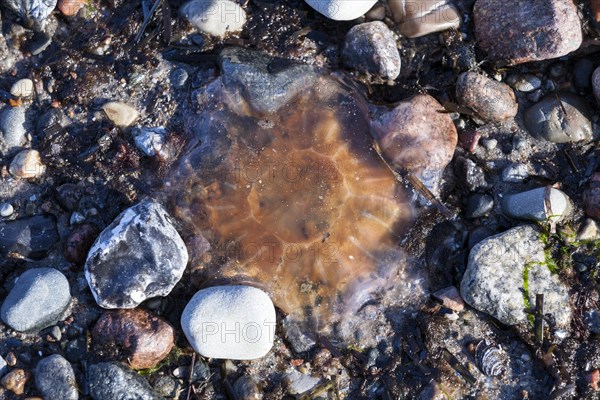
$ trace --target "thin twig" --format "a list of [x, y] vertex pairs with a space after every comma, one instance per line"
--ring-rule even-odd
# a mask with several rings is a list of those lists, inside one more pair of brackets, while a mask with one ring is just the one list
[[192, 385], [193, 374], [195, 363], [196, 354], [195, 351], [192, 355], [192, 359], [188, 376], [188, 389], [187, 393], [186, 400], [190, 400]]

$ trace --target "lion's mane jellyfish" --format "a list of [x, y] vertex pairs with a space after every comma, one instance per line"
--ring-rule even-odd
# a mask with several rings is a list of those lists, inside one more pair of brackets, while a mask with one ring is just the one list
[[403, 266], [399, 245], [404, 230], [412, 219], [412, 210], [401, 185], [374, 148], [367, 105], [359, 94], [343, 83], [308, 66], [290, 64], [246, 50], [230, 49], [220, 55], [222, 75], [194, 94], [194, 111], [186, 121], [187, 146], [166, 182], [164, 192], [175, 215], [190, 230], [208, 241], [210, 256], [196, 261], [201, 279], [252, 282], [266, 289], [278, 307], [287, 313], [302, 318], [312, 317], [321, 323], [335, 320], [341, 310], [358, 309], [368, 293], [379, 288]]

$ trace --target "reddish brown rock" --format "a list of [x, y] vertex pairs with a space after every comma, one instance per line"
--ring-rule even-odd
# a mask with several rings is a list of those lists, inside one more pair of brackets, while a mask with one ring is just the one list
[[596, 22], [600, 22], [600, 0], [590, 0], [590, 6], [592, 13], [592, 15], [594, 19]]
[[399, 170], [409, 171], [419, 175], [425, 184], [431, 188], [436, 186], [435, 181], [451, 160], [458, 140], [457, 132], [454, 123], [448, 114], [444, 112], [443, 106], [432, 97], [428, 95], [420, 94], [407, 101], [401, 102], [391, 111], [384, 113], [375, 120], [372, 125], [374, 133], [384, 156], [393, 167]]
[[454, 311], [459, 312], [463, 310], [465, 306], [463, 301], [457, 288], [453, 286], [451, 286], [439, 290], [432, 294], [433, 298], [441, 302], [443, 306], [448, 308]]
[[95, 223], [85, 222], [76, 226], [65, 241], [63, 247], [64, 257], [70, 262], [81, 266], [85, 261], [89, 250], [95, 240], [100, 233], [100, 229]]
[[476, 39], [480, 47], [487, 52], [488, 59], [495, 62], [514, 64], [557, 58], [565, 55], [579, 48], [582, 42], [582, 29], [577, 9], [572, 0], [555, 0], [533, 1], [508, 0], [504, 1], [492, 0], [478, 0], [474, 6], [474, 15]]
[[589, 185], [584, 194], [584, 201], [585, 211], [587, 215], [597, 220], [600, 220], [600, 172], [595, 172], [590, 179]]
[[482, 119], [494, 122], [500, 122], [513, 117], [518, 113], [518, 106], [515, 95], [511, 87], [503, 83], [496, 81], [476, 72], [465, 72], [460, 75], [457, 81], [456, 88], [456, 98], [461, 105], [471, 108]]
[[86, 4], [86, 0], [58, 0], [57, 7], [63, 15], [67, 16], [71, 16], [76, 15], [81, 8]]
[[12, 392], [17, 395], [23, 394], [25, 390], [25, 386], [31, 377], [31, 373], [22, 369], [15, 369], [6, 374], [1, 380], [0, 383], [4, 388]]
[[107, 311], [101, 316], [92, 332], [94, 345], [101, 351], [121, 360], [127, 360], [133, 369], [144, 369], [153, 367], [167, 356], [173, 346], [174, 334], [173, 327], [163, 320], [142, 309], [124, 309], [116, 311]]

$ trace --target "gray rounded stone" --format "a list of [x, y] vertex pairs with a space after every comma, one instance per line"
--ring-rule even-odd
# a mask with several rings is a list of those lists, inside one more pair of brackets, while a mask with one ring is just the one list
[[114, 362], [106, 362], [89, 366], [88, 372], [88, 380], [90, 395], [93, 400], [111, 400], [115, 399], [122, 400], [159, 400], [164, 398], [155, 393], [152, 388], [144, 378], [132, 370], [120, 363]]
[[146, 299], [168, 295], [181, 277], [188, 261], [188, 254], [184, 243], [174, 226], [169, 215], [160, 204], [152, 200], [145, 200], [122, 212], [98, 237], [89, 251], [85, 266], [85, 275], [96, 302], [102, 307], [110, 309], [121, 308], [134, 308]]
[[79, 397], [77, 384], [72, 366], [67, 360], [60, 355], [56, 354], [42, 359], [38, 364], [35, 373], [35, 382], [38, 389], [43, 396], [45, 400], [77, 400]]
[[393, 32], [383, 22], [375, 21], [357, 25], [351, 28], [346, 36], [342, 54], [342, 59], [345, 65], [361, 72], [371, 74], [386, 79], [393, 80], [397, 78], [400, 73], [401, 61]]
[[567, 92], [560, 92], [551, 94], [546, 96], [526, 111], [524, 117], [525, 126], [531, 135], [537, 138], [556, 143], [576, 142], [584, 140], [588, 141], [592, 139], [592, 134], [591, 113], [585, 100], [580, 96]]
[[8, 152], [11, 152], [22, 146], [27, 142], [26, 133], [27, 133], [26, 126], [26, 122], [25, 107], [7, 107], [0, 114], [0, 132], [2, 135], [3, 147], [5, 147]]
[[460, 290], [462, 298], [475, 309], [487, 313], [506, 325], [512, 325], [527, 322], [528, 315], [526, 311], [531, 305], [535, 305], [536, 294], [544, 294], [544, 303], [545, 313], [552, 315], [560, 327], [568, 326], [571, 315], [568, 290], [556, 275], [552, 274], [546, 262], [544, 248], [540, 235], [534, 226], [528, 225], [513, 228], [505, 232], [485, 239], [474, 246], [470, 253], [467, 268], [462, 280]]
[[22, 332], [37, 332], [58, 322], [70, 304], [71, 298], [69, 284], [65, 276], [54, 268], [36, 268], [24, 272], [18, 279], [15, 285], [4, 301], [0, 310], [1, 319], [14, 330]]
[[572, 205], [571, 201], [567, 195], [558, 189], [547, 187], [543, 187], [524, 192], [510, 195], [504, 198], [502, 202], [502, 210], [509, 216], [513, 218], [543, 222], [551, 219], [557, 222], [561, 220], [572, 211]]
[[181, 325], [184, 333], [194, 350], [203, 356], [209, 358], [248, 360], [260, 358], [266, 355], [270, 350], [273, 344], [275, 329], [276, 317], [274, 305], [268, 295], [260, 289], [248, 286], [217, 286], [198, 291], [187, 304], [182, 314]]

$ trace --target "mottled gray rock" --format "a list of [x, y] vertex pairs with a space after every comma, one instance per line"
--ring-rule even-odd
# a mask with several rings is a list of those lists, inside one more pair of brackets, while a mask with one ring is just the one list
[[90, 396], [95, 400], [111, 400], [115, 399], [122, 400], [162, 400], [163, 398], [154, 392], [146, 380], [140, 375], [120, 363], [114, 362], [106, 362], [89, 366], [88, 372], [88, 381]]
[[0, 313], [2, 320], [14, 330], [22, 332], [37, 332], [56, 323], [62, 318], [70, 303], [71, 299], [69, 284], [65, 276], [60, 272], [52, 268], [37, 268], [26, 271], [21, 275], [1, 306]]
[[2, 4], [16, 13], [26, 21], [40, 22], [47, 18], [56, 6], [57, 0], [2, 0]]
[[459, 157], [457, 161], [458, 174], [468, 191], [473, 192], [486, 189], [490, 186], [487, 181], [484, 170], [471, 159]]
[[38, 215], [36, 216], [16, 219], [11, 221], [0, 222], [0, 254], [6, 256], [12, 252], [26, 258], [38, 260], [45, 257], [54, 244], [58, 242], [60, 238], [56, 226], [56, 218], [51, 215]]
[[79, 397], [77, 384], [72, 366], [67, 360], [60, 355], [56, 354], [40, 360], [36, 368], [35, 375], [35, 382], [38, 389], [43, 396], [45, 400], [77, 400]]
[[223, 83], [228, 88], [238, 88], [244, 94], [244, 98], [258, 111], [267, 114], [273, 113], [286, 104], [316, 78], [316, 70], [311, 66], [295, 63], [285, 59], [271, 57], [263, 53], [246, 49], [231, 47], [223, 50], [219, 58], [223, 76]]
[[6, 149], [6, 151], [11, 152], [24, 145], [27, 141], [26, 134], [27, 134], [25, 108], [23, 107], [8, 107], [0, 112], [0, 132], [2, 135], [2, 147]]
[[266, 355], [272, 347], [274, 338], [276, 318], [274, 306], [268, 295], [260, 289], [248, 286], [217, 286], [198, 291], [187, 304], [181, 316], [181, 325], [184, 333], [194, 350], [203, 356], [209, 358], [248, 360], [260, 358]]
[[480, 118], [494, 122], [500, 122], [513, 117], [517, 114], [518, 106], [514, 92], [509, 86], [503, 83], [496, 81], [476, 72], [465, 72], [460, 75], [457, 81], [456, 88], [456, 96], [459, 103], [470, 108], [475, 111]]
[[572, 0], [521, 1], [517, 0], [500, 1], [496, 0], [477, 0], [473, 10], [477, 43], [487, 54], [488, 60], [514, 64], [561, 57], [579, 48], [582, 42], [582, 28], [577, 9]]
[[553, 220], [557, 222], [561, 220], [572, 211], [572, 207], [571, 202], [568, 196], [558, 189], [547, 187], [543, 187], [524, 192], [505, 196], [502, 202], [502, 209], [509, 217], [526, 220], [541, 221]]
[[400, 73], [401, 61], [393, 32], [383, 22], [377, 21], [354, 25], [347, 34], [342, 52], [342, 60], [345, 65], [361, 72], [371, 74], [381, 78], [393, 80], [397, 78]]
[[489, 314], [503, 323], [509, 325], [527, 322], [526, 308], [535, 304], [535, 294], [544, 294], [544, 302], [545, 312], [552, 315], [559, 326], [564, 327], [568, 325], [571, 315], [567, 288], [559, 280], [557, 276], [551, 273], [545, 259], [544, 246], [535, 227], [528, 225], [513, 228], [503, 233], [485, 239], [473, 247], [470, 254], [467, 269], [462, 280], [460, 289], [462, 298], [475, 309]]
[[320, 13], [329, 18], [338, 21], [344, 21], [353, 20], [361, 16], [371, 9], [377, 2], [377, 0], [305, 0], [310, 6]]
[[100, 306], [106, 308], [134, 308], [148, 298], [168, 295], [182, 275], [188, 260], [188, 254], [184, 243], [172, 223], [170, 217], [161, 205], [151, 200], [145, 200], [125, 210], [99, 235], [89, 252], [85, 266], [85, 275], [95, 299]]
[[524, 121], [527, 129], [534, 137], [556, 143], [576, 142], [583, 140], [588, 141], [592, 139], [592, 134], [591, 113], [585, 100], [581, 96], [566, 92], [558, 92], [546, 96], [539, 102], [531, 107], [525, 112]]
[[246, 22], [246, 12], [236, 2], [228, 0], [192, 0], [183, 5], [180, 10], [180, 14], [185, 18], [199, 31], [206, 34], [221, 38], [230, 33], [240, 32], [243, 28]]

